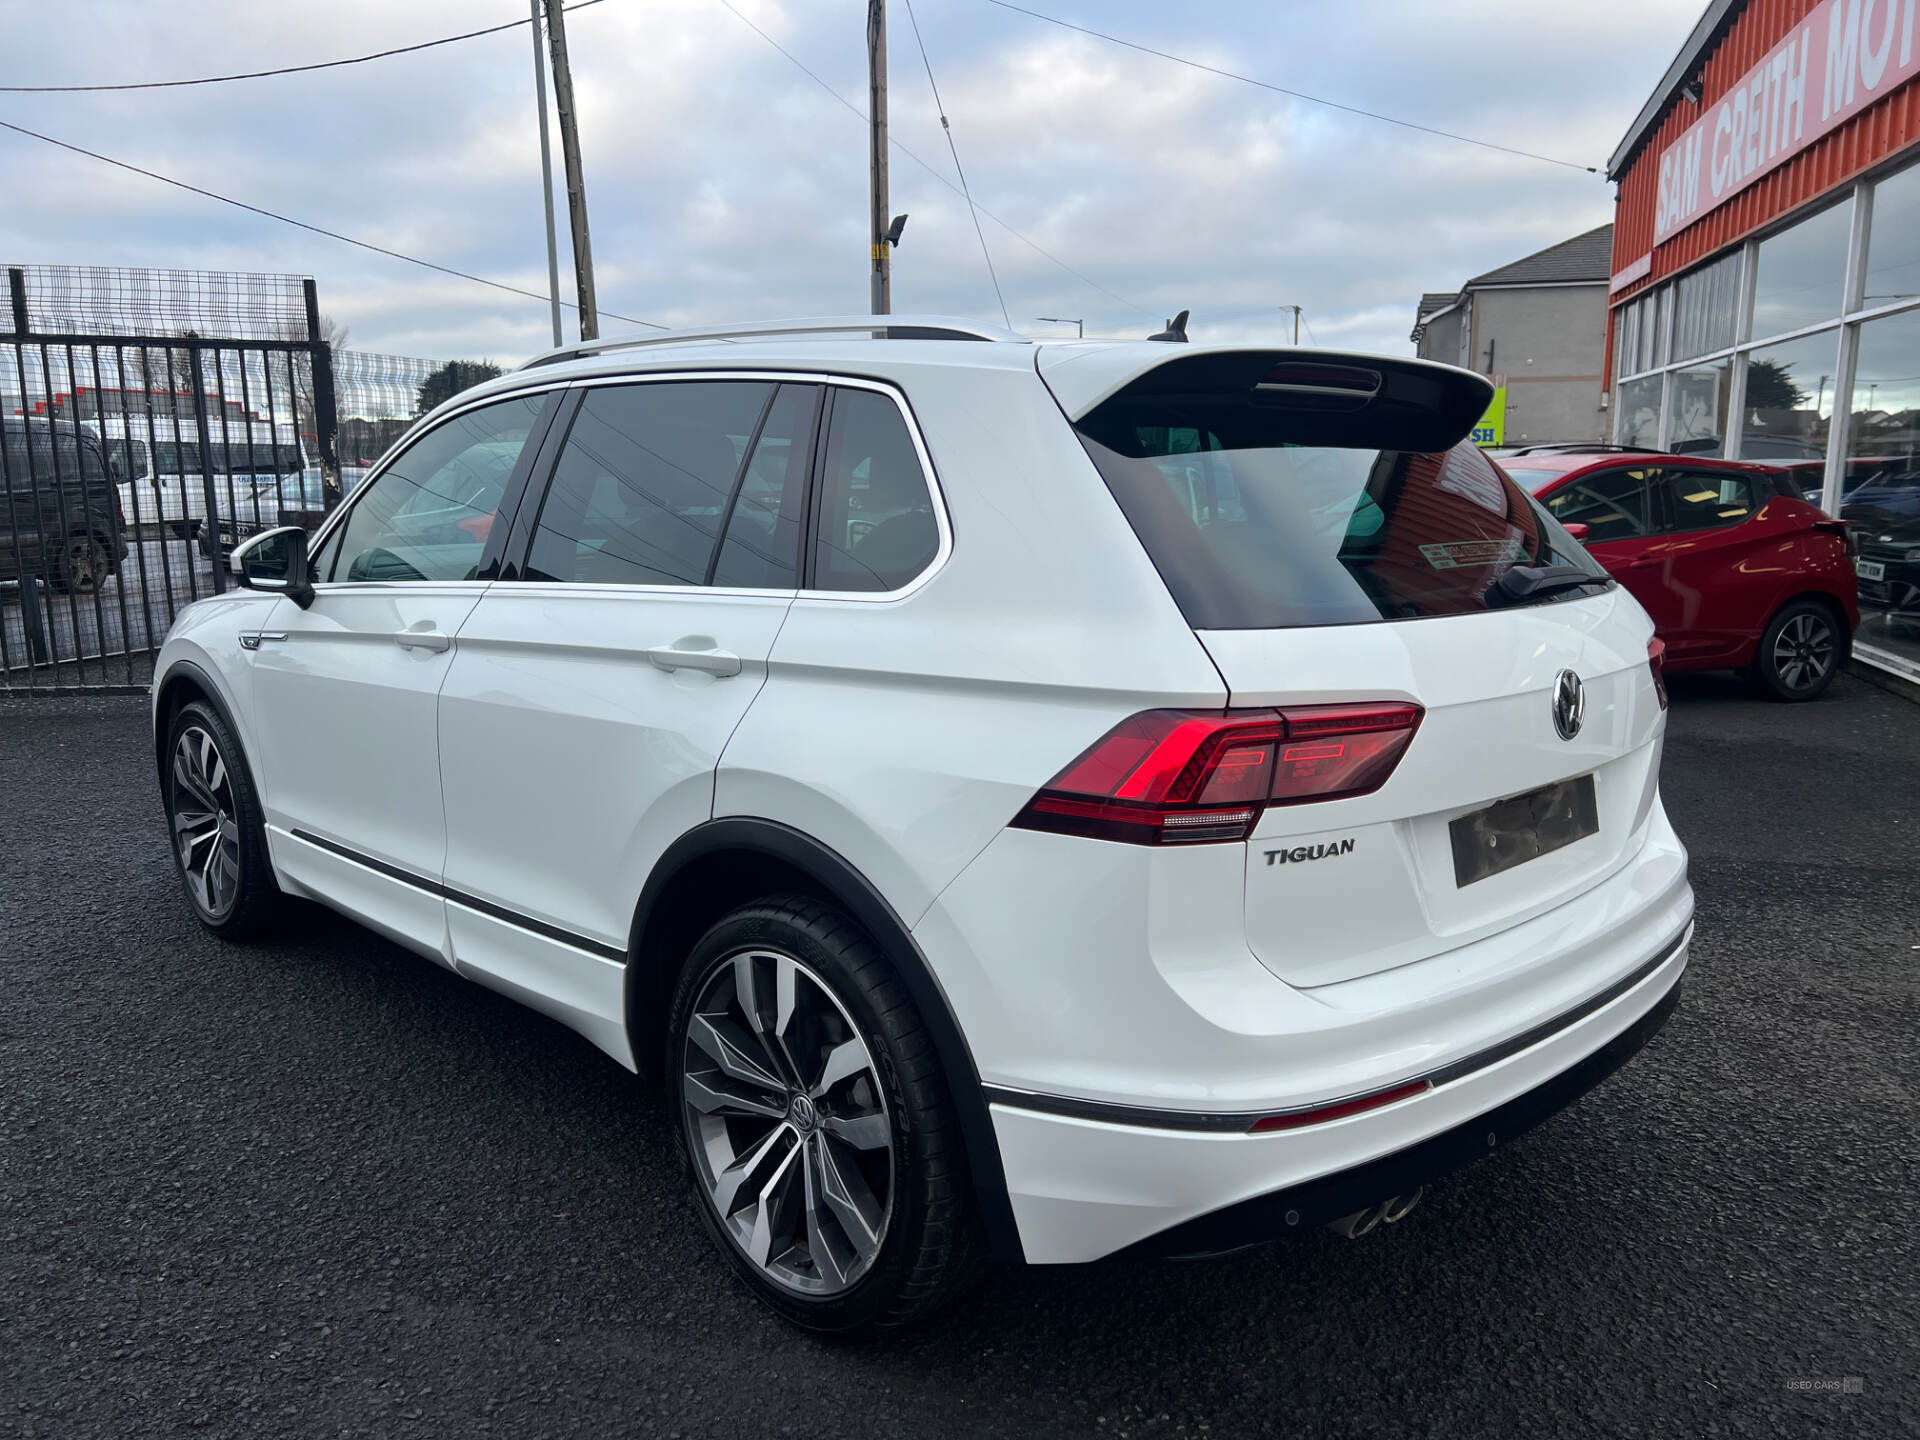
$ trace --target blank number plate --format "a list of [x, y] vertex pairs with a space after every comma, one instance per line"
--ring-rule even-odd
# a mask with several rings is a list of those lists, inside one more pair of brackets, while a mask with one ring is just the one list
[[1536, 789], [1451, 821], [1450, 834], [1457, 885], [1463, 888], [1597, 833], [1598, 819], [1593, 776], [1585, 775]]

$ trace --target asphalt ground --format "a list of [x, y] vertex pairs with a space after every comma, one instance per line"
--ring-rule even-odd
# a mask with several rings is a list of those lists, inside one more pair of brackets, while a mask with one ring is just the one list
[[203, 935], [174, 888], [139, 700], [0, 700], [0, 1435], [1028, 1436], [1920, 1434], [1920, 708], [1845, 676], [1821, 704], [1769, 706], [1719, 678], [1675, 682], [1666, 799], [1693, 856], [1700, 915], [1682, 1010], [1645, 1052], [1576, 1107], [1436, 1188], [1409, 1220], [1355, 1242], [1314, 1235], [1221, 1261], [1005, 1271], [915, 1331], [864, 1346], [820, 1343], [763, 1314], [712, 1255], [683, 1194], [659, 1097], [566, 1030], [313, 908], [274, 944], [232, 949]]

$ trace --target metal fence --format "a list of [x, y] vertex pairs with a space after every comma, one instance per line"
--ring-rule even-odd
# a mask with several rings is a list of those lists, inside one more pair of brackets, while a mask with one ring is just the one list
[[231, 587], [225, 556], [247, 535], [281, 524], [316, 525], [343, 495], [332, 349], [322, 336], [314, 284], [292, 277], [15, 266], [7, 270], [7, 303], [0, 333], [0, 690], [139, 689], [150, 676], [152, 659], [180, 607]]

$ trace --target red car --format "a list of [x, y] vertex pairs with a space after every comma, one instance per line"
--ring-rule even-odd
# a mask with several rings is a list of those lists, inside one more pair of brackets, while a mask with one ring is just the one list
[[1532, 492], [1647, 609], [1665, 646], [1666, 670], [1746, 670], [1762, 692], [1780, 700], [1805, 701], [1821, 695], [1848, 654], [1859, 620], [1854, 569], [1846, 547], [1845, 526], [1806, 501], [1788, 471], [1761, 465], [1596, 447], [1513, 454], [1499, 462], [1517, 482]]

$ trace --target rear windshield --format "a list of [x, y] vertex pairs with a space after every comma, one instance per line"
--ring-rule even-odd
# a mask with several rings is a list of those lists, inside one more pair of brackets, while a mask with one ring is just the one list
[[[1611, 583], [1600, 568], [1536, 502], [1510, 482], [1470, 443], [1437, 454], [1288, 443], [1289, 417], [1254, 405], [1158, 398], [1103, 404], [1076, 429], [1188, 621], [1195, 629], [1247, 629], [1368, 623], [1577, 599]], [[1591, 583], [1553, 586], [1534, 593], [1498, 583], [1514, 566], [1578, 568], [1591, 576]]]

